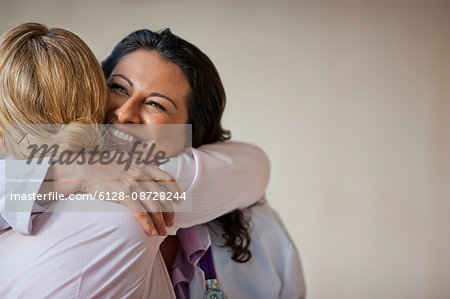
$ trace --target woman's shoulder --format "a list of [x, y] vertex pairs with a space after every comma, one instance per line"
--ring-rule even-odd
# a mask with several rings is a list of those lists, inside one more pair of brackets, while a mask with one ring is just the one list
[[[295, 245], [277, 211], [271, 207], [268, 202], [264, 201], [256, 204], [244, 210], [243, 210], [250, 221], [249, 220], [250, 225], [249, 230], [251, 238], [250, 247], [253, 257], [257, 251], [257, 255], [270, 253], [271, 257], [266, 257], [269, 259], [283, 259], [279, 252], [297, 251]], [[214, 221], [208, 223], [212, 243], [215, 244], [223, 243], [221, 236], [223, 232], [220, 225]]]
[[[252, 236], [256, 236], [251, 241], [265, 243], [269, 246], [280, 246], [284, 248], [289, 248], [293, 246], [293, 242], [281, 218], [276, 210], [267, 202], [259, 203], [249, 208], [250, 226], [250, 231]], [[258, 238], [262, 241], [257, 241]]]

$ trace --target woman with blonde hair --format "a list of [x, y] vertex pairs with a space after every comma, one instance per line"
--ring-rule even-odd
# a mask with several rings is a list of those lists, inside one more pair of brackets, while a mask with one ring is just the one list
[[57, 28], [48, 30], [42, 25], [29, 23], [17, 27], [2, 35], [0, 51], [0, 80], [2, 87], [0, 91], [0, 114], [2, 118], [0, 122], [0, 134], [3, 138], [5, 146], [11, 151], [18, 150], [20, 137], [12, 134], [6, 134], [6, 124], [97, 124], [102, 122], [105, 116], [104, 108], [107, 102], [107, 87], [104, 81], [102, 72], [95, 57], [87, 46], [81, 39], [71, 32]]
[[[170, 285], [165, 283], [164, 266], [156, 256], [160, 240], [156, 238], [148, 238], [130, 213], [70, 212], [70, 206], [59, 202], [53, 203], [48, 212], [40, 214], [34, 221], [35, 236], [27, 237], [7, 228], [10, 226], [19, 231], [29, 229], [20, 225], [20, 218], [30, 215], [25, 212], [6, 211], [2, 201], [0, 223], [0, 266], [1, 270], [0, 291], [2, 298], [49, 297], [68, 298], [144, 296], [153, 293], [171, 297]], [[21, 124], [96, 124], [104, 121], [107, 89], [101, 68], [90, 49], [79, 37], [68, 31], [59, 28], [49, 29], [40, 24], [28, 23], [13, 28], [2, 36], [0, 42], [0, 133], [7, 152], [19, 158], [27, 155], [27, 143], [20, 139]], [[47, 136], [45, 130], [28, 130], [25, 138], [29, 141]], [[65, 138], [72, 138], [67, 134], [80, 134], [82, 130], [65, 133]], [[42, 208], [34, 203], [33, 211], [42, 212]], [[110, 203], [97, 203], [99, 209]], [[43, 144], [51, 140], [40, 140]], [[83, 137], [76, 140], [81, 143]], [[5, 160], [0, 166], [5, 167]]]
[[[144, 227], [145, 231], [153, 234], [158, 219], [173, 227], [168, 234], [174, 234], [177, 228], [191, 226], [209, 221], [234, 209], [246, 207], [257, 201], [263, 196], [268, 180], [268, 163], [265, 153], [253, 146], [247, 148], [242, 144], [228, 143], [223, 151], [218, 147], [212, 147], [205, 153], [195, 151], [195, 174], [192, 178], [190, 189], [199, 191], [193, 201], [193, 211], [173, 220], [173, 213], [163, 213], [144, 207], [128, 206], [134, 213], [139, 222], [135, 221], [125, 206], [99, 201], [89, 202], [90, 209], [102, 209], [107, 205], [114, 205], [117, 212], [72, 212], [72, 203], [60, 201], [53, 202], [45, 213], [36, 214], [44, 209], [33, 202], [22, 211], [7, 211], [6, 206], [7, 189], [0, 190], [0, 292], [4, 298], [30, 297], [90, 297], [121, 298], [125, 297], [170, 298], [175, 296], [159, 247], [164, 238], [160, 236], [150, 237], [140, 228], [139, 223]], [[62, 29], [49, 29], [39, 24], [29, 23], [12, 28], [0, 38], [0, 133], [6, 152], [18, 158], [26, 157], [29, 144], [35, 142], [45, 144], [61, 134], [70, 146], [82, 148], [97, 130], [81, 130], [78, 125], [72, 130], [70, 125], [100, 123], [104, 121], [107, 95], [105, 81], [100, 67], [93, 54], [84, 42], [74, 34]], [[97, 167], [95, 175], [82, 172], [87, 181], [103, 172], [116, 179], [126, 177], [128, 182], [104, 184], [103, 188], [112, 190], [139, 191], [148, 189], [149, 185], [136, 183], [140, 178], [155, 177], [155, 171], [167, 181], [171, 176], [162, 174], [150, 166], [133, 168], [126, 172], [121, 172], [112, 166]], [[93, 193], [98, 184], [80, 184], [49, 182], [50, 188], [54, 187], [66, 195], [72, 192], [82, 191]], [[21, 124], [65, 124], [59, 131], [31, 130], [23, 133]], [[245, 180], [245, 189], [234, 186], [237, 175], [250, 176], [252, 180]], [[23, 192], [36, 189], [43, 181], [23, 184]], [[220, 182], [208, 181], [209, 174], [216, 174], [219, 169], [222, 176]], [[210, 200], [211, 191], [204, 186], [219, 185], [215, 198]], [[5, 161], [0, 162], [1, 181], [5, 182]], [[64, 167], [50, 167], [47, 173], [60, 171]], [[81, 168], [71, 164], [72, 172], [77, 173]], [[149, 212], [153, 221], [151, 225], [145, 212]], [[41, 179], [47, 168], [36, 175]], [[32, 232], [34, 236], [26, 236], [17, 232], [28, 234]], [[173, 185], [165, 184], [170, 191]], [[202, 206], [207, 200], [214, 201]]]

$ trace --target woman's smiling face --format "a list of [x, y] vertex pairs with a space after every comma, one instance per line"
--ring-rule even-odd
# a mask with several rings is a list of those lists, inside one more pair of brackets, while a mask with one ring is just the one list
[[[107, 80], [108, 88], [107, 123], [112, 124], [111, 135], [111, 141], [123, 147], [130, 148], [136, 140], [151, 143], [157, 143], [157, 147], [164, 150], [169, 155], [177, 153], [184, 147], [185, 133], [185, 126], [144, 126], [147, 125], [186, 124], [188, 120], [188, 106], [187, 102], [191, 91], [188, 81], [179, 66], [162, 58], [155, 51], [137, 50], [123, 56]], [[142, 125], [131, 127], [126, 125]]]
[[155, 51], [137, 50], [124, 56], [119, 62], [111, 74], [107, 81], [108, 85], [108, 92], [107, 119], [108, 123], [117, 124], [185, 124], [188, 120], [188, 106], [187, 101], [191, 91], [188, 81], [179, 66], [169, 61], [162, 58]]

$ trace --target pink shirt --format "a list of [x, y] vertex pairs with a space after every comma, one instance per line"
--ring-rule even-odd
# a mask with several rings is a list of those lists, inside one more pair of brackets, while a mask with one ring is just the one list
[[[175, 225], [167, 232], [174, 235], [178, 229], [208, 222], [235, 209], [247, 207], [260, 199], [264, 194], [269, 178], [269, 161], [264, 152], [256, 146], [244, 143], [228, 141], [204, 146], [197, 149], [191, 149], [178, 157], [175, 177], [186, 184], [182, 191], [190, 192], [192, 200], [180, 205], [175, 205]], [[58, 271], [68, 271], [68, 267], [59, 267], [51, 261], [59, 261], [51, 256], [38, 255], [37, 250], [24, 250], [19, 254], [10, 254], [17, 251], [13, 244], [22, 244], [22, 240], [27, 242], [27, 248], [36, 248], [33, 240], [40, 244], [42, 252], [48, 252], [47, 247], [51, 247], [56, 253], [61, 244], [74, 248], [76, 244], [94, 245], [99, 243], [96, 239], [85, 240], [81, 230], [79, 239], [73, 230], [77, 227], [59, 226], [55, 225], [51, 227], [61, 229], [52, 243], [48, 244], [40, 238], [41, 232], [36, 235], [36, 239], [10, 232], [1, 234], [3, 244], [11, 244], [7, 247], [0, 247], [0, 267], [3, 273], [0, 288], [8, 286], [8, 291], [12, 298], [16, 290], [14, 281], [20, 279], [21, 285], [17, 292], [26, 293], [27, 282], [36, 280], [40, 282], [41, 295], [49, 293], [54, 289], [68, 291], [71, 286], [48, 280], [40, 281], [41, 276], [46, 274], [44, 269], [52, 269], [52, 275], [59, 278]], [[117, 281], [133, 284], [137, 282], [128, 281], [130, 272], [136, 271], [132, 263], [115, 264], [103, 255], [104, 251], [89, 250], [89, 254], [97, 254], [97, 259], [106, 261], [103, 268], [101, 264], [90, 272], [82, 272], [90, 275], [90, 279], [78, 280], [77, 290], [83, 289], [85, 294], [96, 293], [95, 286], [89, 285], [90, 281], [110, 275], [106, 269], [114, 266], [118, 274], [115, 280], [106, 280], [102, 286], [106, 290], [104, 294], [106, 298], [110, 289], [117, 289], [114, 285]], [[171, 285], [167, 272], [161, 265], [161, 256], [159, 252], [159, 246], [163, 239], [162, 237], [148, 238], [153, 241], [144, 246], [152, 246], [144, 251], [146, 264], [153, 261], [148, 272], [141, 273], [142, 281], [153, 282], [145, 285]], [[29, 211], [16, 213], [4, 210], [6, 197], [4, 179], [0, 186], [0, 216], [2, 216], [2, 229], [7, 229], [10, 225], [14, 230], [27, 234], [33, 231], [31, 219], [32, 204]], [[21, 176], [19, 169], [17, 179], [28, 178], [30, 172], [41, 174], [31, 178], [34, 182], [43, 180], [48, 165], [40, 165], [45, 171], [36, 171], [36, 169], [26, 165]], [[45, 268], [34, 268], [35, 272], [26, 272], [27, 265], [20, 261], [33, 260], [37, 263], [41, 257], [45, 257]], [[161, 288], [161, 294], [151, 294], [163, 298], [173, 298], [173, 289], [169, 294], [167, 288]], [[120, 251], [123, 261], [129, 260], [136, 261], [133, 252]], [[58, 213], [59, 218], [55, 218], [55, 222], [64, 222], [63, 213]], [[188, 173], [190, 169], [191, 179], [183, 179], [183, 173]], [[193, 161], [194, 171], [187, 166], [186, 161]], [[75, 244], [61, 243], [57, 238], [72, 242]], [[37, 192], [41, 184], [32, 184]], [[135, 293], [136, 296], [146, 296], [146, 293]], [[135, 288], [143, 292], [149, 288]], [[67, 239], [65, 235], [71, 235], [73, 239]], [[40, 293], [30, 292], [34, 295], [39, 297]], [[55, 232], [48, 235], [55, 238]], [[81, 251], [77, 256], [84, 256]], [[26, 181], [20, 184], [27, 186]], [[74, 272], [76, 267], [72, 264]], [[44, 229], [46, 224], [42, 223]], [[137, 261], [136, 267], [140, 265]]]

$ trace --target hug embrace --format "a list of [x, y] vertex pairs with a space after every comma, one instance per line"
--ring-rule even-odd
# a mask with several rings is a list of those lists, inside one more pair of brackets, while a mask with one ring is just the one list
[[[268, 158], [259, 147], [249, 144], [230, 140], [231, 133], [222, 127], [221, 120], [226, 100], [224, 88], [217, 70], [209, 58], [194, 45], [175, 35], [168, 29], [156, 32], [145, 29], [133, 32], [120, 41], [100, 65], [90, 49], [78, 36], [64, 29], [46, 27], [36, 23], [26, 23], [11, 29], [0, 37], [0, 135], [7, 158], [0, 160], [0, 298], [305, 298], [305, 286], [298, 252], [276, 212], [268, 205], [265, 195], [270, 169]], [[127, 169], [117, 163], [37, 163], [36, 159], [27, 162], [33, 144], [58, 144], [57, 151], [46, 151], [45, 159], [57, 159], [65, 151], [94, 148], [149, 151], [142, 145], [156, 143], [151, 152], [164, 151], [164, 157], [154, 157], [151, 163], [131, 163]], [[124, 199], [116, 202], [97, 200], [82, 202], [59, 200], [22, 202], [19, 206], [11, 205], [9, 194], [18, 189], [23, 193], [49, 194], [53, 191], [68, 197], [72, 194], [97, 194], [101, 192], [115, 192], [124, 194]], [[189, 200], [174, 204], [164, 199], [162, 194], [187, 193]], [[132, 194], [159, 193], [159, 200], [136, 200]], [[35, 129], [34, 125], [58, 125], [58, 129]], [[165, 133], [164, 126], [174, 126], [172, 134]], [[34, 127], [24, 133], [22, 125]]]

